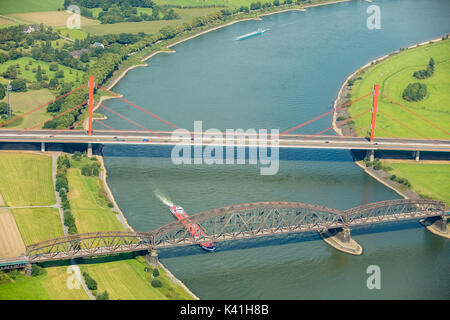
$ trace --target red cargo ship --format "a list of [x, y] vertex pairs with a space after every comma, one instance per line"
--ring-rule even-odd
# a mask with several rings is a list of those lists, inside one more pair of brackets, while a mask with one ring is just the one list
[[[192, 223], [191, 224], [189, 219], [185, 218], [190, 218], [189, 217], [181, 206], [171, 206], [170, 209], [171, 213], [179, 220], [180, 220], [187, 219], [182, 222], [185, 227], [191, 234], [194, 238], [203, 237], [206, 235], [204, 233], [197, 224]], [[215, 250], [215, 245], [212, 241], [208, 243], [201, 243], [200, 246], [205, 250], [211, 252]]]

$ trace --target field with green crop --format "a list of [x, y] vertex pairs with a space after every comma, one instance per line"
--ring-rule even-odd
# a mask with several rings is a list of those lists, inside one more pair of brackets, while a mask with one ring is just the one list
[[38, 242], [50, 239], [64, 236], [61, 221], [58, 210], [55, 208], [24, 208], [22, 209], [12, 209], [13, 214], [25, 245], [29, 245]]
[[56, 201], [53, 187], [52, 172], [52, 158], [48, 156], [36, 154], [16, 152], [2, 152], [0, 158], [0, 192], [8, 206], [24, 206], [53, 205]]
[[64, 1], [65, 0], [7, 0], [2, 0], [0, 7], [0, 14], [6, 14], [17, 13], [30, 12], [51, 11], [56, 10], [63, 7]]
[[[362, 79], [355, 82], [351, 91], [351, 97], [356, 98], [362, 96], [373, 89], [374, 84], [381, 84], [381, 93], [386, 95], [429, 120], [440, 127], [448, 130], [448, 125], [450, 121], [450, 39], [400, 52], [373, 66], [361, 75]], [[381, 96], [378, 107], [380, 111], [377, 117], [377, 128], [375, 136], [382, 137], [435, 138], [449, 139], [448, 134], [425, 122], [418, 117], [406, 111], [386, 98]], [[416, 82], [427, 84], [427, 94], [423, 100], [415, 102], [409, 102], [403, 99], [402, 94], [407, 85]], [[434, 74], [427, 79], [419, 80], [412, 76], [414, 72], [426, 68], [431, 57], [435, 60]], [[352, 105], [349, 109], [350, 116], [357, 115], [371, 106], [371, 98], [366, 98]], [[356, 132], [370, 125], [370, 113], [353, 120]], [[388, 117], [399, 120], [411, 129], [406, 128]]]
[[181, 299], [193, 299], [182, 288], [174, 284], [163, 270], [159, 268], [160, 275], [156, 278], [162, 282], [162, 288], [155, 288], [151, 286], [152, 274], [152, 267], [147, 263], [143, 257], [139, 257], [113, 261], [111, 258], [97, 258], [83, 259], [80, 266], [83, 271], [87, 271], [92, 278], [98, 282], [98, 292], [109, 291], [110, 299], [133, 300], [141, 300], [145, 299], [152, 300]]

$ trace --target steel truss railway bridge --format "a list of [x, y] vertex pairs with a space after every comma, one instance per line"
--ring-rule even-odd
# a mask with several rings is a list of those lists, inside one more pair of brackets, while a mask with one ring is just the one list
[[[27, 246], [26, 251], [29, 263], [62, 260], [76, 258], [97, 256], [137, 251], [146, 251], [151, 252], [157, 249], [192, 245], [210, 241], [217, 242], [253, 238], [281, 234], [315, 231], [322, 232], [333, 229], [349, 229], [355, 226], [368, 225], [398, 221], [431, 218], [435, 217], [438, 221], [438, 226], [445, 234], [446, 226], [446, 215], [444, 202], [429, 200], [416, 200], [404, 199], [371, 203], [346, 210], [338, 210], [322, 206], [296, 202], [260, 202], [239, 204], [210, 210], [193, 215], [185, 220], [175, 221], [150, 232], [120, 232], [114, 231], [89, 233], [72, 235], [44, 241]], [[185, 227], [186, 223], [198, 225], [204, 232], [204, 236], [194, 237]], [[344, 243], [350, 239], [343, 239]]]

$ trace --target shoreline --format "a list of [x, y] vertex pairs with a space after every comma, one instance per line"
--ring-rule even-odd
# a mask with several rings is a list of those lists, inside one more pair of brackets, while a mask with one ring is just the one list
[[[392, 52], [377, 58], [376, 58], [357, 69], [347, 77], [341, 86], [333, 105], [333, 116], [332, 125], [333, 129], [339, 136], [343, 136], [343, 130], [337, 126], [337, 118], [339, 114], [339, 111], [347, 112], [346, 108], [336, 111], [338, 105], [346, 104], [346, 95], [351, 91], [351, 87], [348, 86], [348, 81], [354, 77], [359, 72], [368, 70], [371, 67], [387, 59], [392, 56], [404, 51], [425, 45], [438, 42], [443, 40], [442, 37], [412, 45], [403, 50], [401, 49]], [[371, 170], [354, 158], [352, 151], [351, 153], [355, 164], [370, 176], [389, 188], [401, 196], [406, 199], [416, 198], [420, 198], [420, 195], [416, 193], [413, 189], [407, 187], [406, 192], [412, 194], [410, 195], [406, 194], [398, 188], [397, 183], [393, 181], [389, 183], [383, 179], [380, 173], [377, 173], [373, 170]], [[351, 124], [348, 130], [353, 131], [353, 127]], [[380, 171], [386, 174], [390, 174], [381, 169]]]
[[[101, 154], [101, 150], [96, 156], [99, 161], [101, 165], [101, 169], [100, 178], [103, 184], [103, 187], [107, 194], [108, 198], [114, 206], [113, 209], [117, 219], [121, 222], [124, 227], [134, 232], [136, 232], [128, 222], [125, 216], [116, 201], [111, 190], [110, 189], [106, 179], [107, 179], [107, 172], [102, 153]], [[190, 296], [196, 300], [200, 300], [200, 298], [196, 295], [180, 280], [176, 277], [158, 260], [158, 264], [167, 274], [170, 280], [174, 283], [182, 287]]]

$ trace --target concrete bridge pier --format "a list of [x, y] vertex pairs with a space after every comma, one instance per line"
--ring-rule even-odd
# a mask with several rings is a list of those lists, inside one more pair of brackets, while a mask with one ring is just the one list
[[45, 142], [41, 142], [41, 152], [45, 152], [46, 151]]
[[92, 157], [92, 143], [88, 143], [87, 148], [87, 155], [88, 157]]
[[373, 162], [375, 157], [374, 156], [375, 150], [367, 150], [366, 157], [369, 158], [369, 161]]
[[145, 257], [148, 262], [151, 266], [156, 267], [158, 266], [158, 256], [157, 249], [153, 248], [148, 250], [148, 254]]
[[331, 230], [327, 230], [324, 232], [319, 232], [322, 239], [331, 246], [338, 250], [349, 254], [356, 255], [360, 255], [363, 253], [363, 249], [361, 245], [351, 238], [351, 233], [349, 227], [343, 227], [343, 228]]
[[24, 268], [24, 271], [27, 276], [31, 276], [32, 268], [32, 267], [31, 263], [27, 263]]
[[445, 213], [441, 216], [433, 219], [425, 219], [420, 221], [427, 229], [428, 230], [434, 234], [445, 238], [450, 239], [450, 227], [447, 223], [447, 216]]

